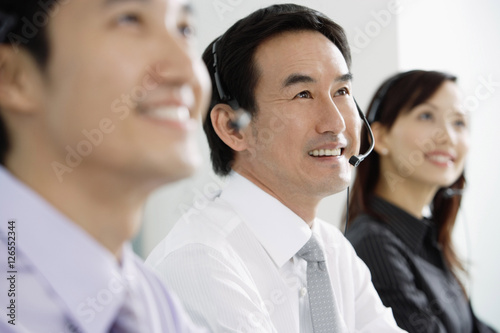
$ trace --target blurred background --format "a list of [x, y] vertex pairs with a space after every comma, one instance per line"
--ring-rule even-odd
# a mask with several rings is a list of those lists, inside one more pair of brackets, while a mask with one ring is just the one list
[[[472, 141], [466, 169], [467, 189], [454, 235], [458, 251], [466, 261], [470, 274], [466, 281], [466, 287], [477, 315], [500, 331], [500, 264], [500, 224], [499, 211], [496, 206], [500, 197], [500, 159], [494, 149], [495, 135], [499, 133], [500, 113], [500, 1], [494, 0], [359, 0], [348, 1], [328, 0], [278, 1], [262, 0], [192, 0], [196, 13], [200, 55], [208, 44], [236, 21], [259, 8], [278, 3], [292, 2], [310, 7], [325, 13], [345, 29], [350, 43], [353, 58], [352, 71], [354, 76], [353, 87], [354, 94], [361, 107], [365, 110], [377, 87], [385, 78], [399, 71], [418, 69], [447, 71], [458, 76], [460, 85], [464, 93], [466, 106], [471, 112], [471, 133]], [[143, 228], [133, 243], [136, 252], [145, 258], [156, 244], [168, 233], [177, 219], [193, 205], [200, 210], [204, 208], [208, 198], [213, 197], [225, 182], [212, 173], [208, 147], [200, 125], [199, 140], [204, 157], [204, 165], [192, 178], [162, 188], [151, 196], [145, 208]], [[320, 206], [319, 217], [339, 227], [346, 201], [346, 191], [325, 199]]]

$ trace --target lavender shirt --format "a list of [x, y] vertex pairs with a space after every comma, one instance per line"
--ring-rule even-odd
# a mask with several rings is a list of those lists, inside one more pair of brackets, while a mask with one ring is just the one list
[[0, 165], [0, 265], [2, 272], [0, 283], [0, 332], [80, 332], [97, 333], [109, 331], [125, 301], [128, 290], [134, 290], [135, 297], [133, 302], [140, 318], [140, 327], [136, 332], [201, 332], [191, 322], [175, 297], [165, 289], [164, 285], [144, 266], [128, 244], [124, 245], [121, 265], [114, 256], [81, 228], [70, 221], [35, 192], [17, 179]]

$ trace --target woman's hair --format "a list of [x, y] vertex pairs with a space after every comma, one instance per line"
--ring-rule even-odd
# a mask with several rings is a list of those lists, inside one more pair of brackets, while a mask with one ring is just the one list
[[[367, 118], [371, 122], [378, 122], [387, 129], [390, 130], [399, 115], [410, 112], [414, 107], [428, 100], [442, 85], [446, 81], [456, 82], [456, 77], [446, 73], [434, 71], [415, 70], [398, 74], [386, 80], [378, 89], [370, 104], [367, 114]], [[465, 272], [465, 268], [454, 251], [451, 236], [461, 201], [461, 195], [448, 195], [450, 188], [454, 190], [464, 189], [465, 179], [463, 171], [460, 176], [449, 188], [440, 188], [432, 200], [431, 209], [433, 220], [438, 229], [438, 242], [441, 246], [445, 259], [454, 273]], [[350, 202], [348, 209], [349, 225], [361, 214], [367, 214], [383, 221], [383, 218], [370, 207], [370, 201], [374, 194], [375, 187], [379, 180], [380, 174], [380, 157], [374, 150], [357, 168], [357, 175], [352, 187]], [[367, 129], [363, 128], [361, 135], [361, 151], [365, 151], [369, 145]]]

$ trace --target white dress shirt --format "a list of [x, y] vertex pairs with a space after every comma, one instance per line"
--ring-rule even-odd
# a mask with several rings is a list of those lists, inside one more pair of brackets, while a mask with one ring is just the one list
[[324, 250], [336, 304], [342, 317], [344, 330], [350, 332], [403, 332], [396, 325], [390, 309], [383, 306], [371, 282], [371, 276], [366, 266], [356, 255], [353, 249], [337, 228], [315, 218], [312, 229], [298, 216], [277, 200], [237, 173], [232, 172], [229, 182], [221, 194], [203, 207], [193, 208], [182, 217], [167, 236], [152, 252], [146, 261], [177, 294], [195, 322], [208, 327], [215, 332], [276, 332], [285, 333], [312, 332], [312, 321], [309, 309], [306, 279], [306, 261], [296, 256], [297, 251], [306, 243], [313, 231]]
[[[64, 333], [68, 332], [97, 333], [108, 332], [124, 303], [129, 288], [135, 291], [140, 296], [133, 300], [145, 311], [141, 312], [144, 316], [139, 332], [198, 332], [175, 298], [168, 294], [161, 281], [143, 265], [128, 244], [124, 246], [121, 265], [111, 253], [75, 224], [71, 222], [36, 193], [14, 177], [4, 168], [0, 166], [0, 260], [2, 271], [0, 286], [0, 303], [1, 309], [0, 332], [31, 332]], [[15, 246], [15, 263], [8, 264], [7, 246], [10, 241], [10, 247]], [[14, 317], [5, 316], [6, 308], [14, 300], [15, 306]], [[5, 277], [14, 277], [14, 289]], [[14, 294], [9, 295], [8, 290], [13, 290]]]

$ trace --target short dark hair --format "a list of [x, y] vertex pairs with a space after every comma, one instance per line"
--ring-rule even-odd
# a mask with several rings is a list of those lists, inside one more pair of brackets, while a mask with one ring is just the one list
[[234, 151], [219, 138], [214, 129], [210, 117], [210, 112], [216, 104], [229, 102], [220, 98], [217, 88], [214, 75], [214, 56], [212, 51], [213, 45], [216, 41], [217, 71], [225, 93], [235, 99], [242, 108], [253, 116], [257, 110], [254, 92], [260, 74], [255, 62], [254, 56], [257, 48], [265, 41], [277, 35], [291, 31], [316, 31], [327, 37], [341, 52], [349, 68], [351, 64], [351, 58], [350, 51], [345, 33], [342, 27], [320, 12], [303, 6], [292, 4], [280, 4], [257, 10], [248, 16], [238, 21], [221, 36], [214, 40], [205, 50], [203, 54], [203, 59], [209, 70], [213, 88], [211, 102], [203, 126], [211, 151], [211, 159], [214, 171], [220, 175], [226, 175], [230, 172], [234, 157]]
[[[47, 39], [46, 32], [47, 23], [50, 17], [50, 13], [59, 0], [3, 0], [0, 4], [0, 44], [10, 46], [17, 49], [21, 48], [27, 50], [33, 57], [41, 69], [45, 69], [49, 56], [49, 43]], [[0, 165], [4, 164], [6, 155], [10, 145], [6, 126], [0, 116]]]

